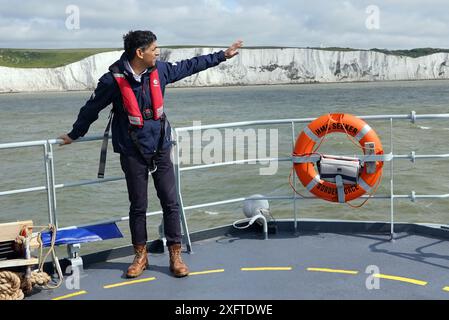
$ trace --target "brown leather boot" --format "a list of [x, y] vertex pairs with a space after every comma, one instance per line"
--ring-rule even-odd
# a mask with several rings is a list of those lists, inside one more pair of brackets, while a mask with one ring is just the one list
[[176, 277], [183, 277], [188, 275], [189, 274], [189, 270], [187, 266], [183, 261], [181, 257], [181, 244], [174, 244], [168, 247], [169, 251], [170, 259], [170, 270], [174, 275]]
[[149, 266], [147, 253], [146, 248], [146, 244], [144, 245], [134, 245], [135, 257], [133, 262], [128, 269], [127, 272], [126, 276], [129, 278], [134, 278], [140, 276], [147, 267]]

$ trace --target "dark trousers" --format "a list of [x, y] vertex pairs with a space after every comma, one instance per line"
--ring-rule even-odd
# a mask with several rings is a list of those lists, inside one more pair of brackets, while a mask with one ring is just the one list
[[[122, 169], [125, 174], [127, 185], [130, 204], [129, 221], [133, 245], [141, 245], [147, 242], [146, 214], [148, 206], [148, 179], [149, 169], [147, 163], [139, 153], [132, 156], [120, 155], [120, 160]], [[152, 176], [155, 188], [163, 210], [164, 231], [168, 246], [177, 243], [181, 243], [181, 233], [179, 209], [173, 166], [170, 156], [170, 148], [161, 151], [155, 159], [157, 170]]]

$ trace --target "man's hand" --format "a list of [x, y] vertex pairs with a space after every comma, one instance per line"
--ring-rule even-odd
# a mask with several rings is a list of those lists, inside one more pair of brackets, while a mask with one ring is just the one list
[[66, 134], [64, 134], [60, 136], [59, 135], [58, 139], [62, 139], [64, 141], [59, 144], [61, 146], [68, 144], [70, 144], [74, 141]]
[[243, 42], [242, 40], [238, 40], [238, 41], [231, 45], [225, 52], [225, 58], [228, 59], [232, 58], [237, 55], [239, 54], [238, 49], [242, 47], [243, 46]]

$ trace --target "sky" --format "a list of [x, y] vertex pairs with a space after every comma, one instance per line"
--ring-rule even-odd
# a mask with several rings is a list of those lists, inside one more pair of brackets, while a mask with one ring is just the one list
[[158, 45], [190, 45], [227, 46], [240, 38], [246, 46], [331, 47], [406, 49], [424, 47], [449, 48], [449, 0], [313, 0], [121, 0], [24, 0], [20, 1], [0, 0], [0, 48], [121, 48], [123, 44], [122, 37], [128, 30], [151, 30], [158, 36]]

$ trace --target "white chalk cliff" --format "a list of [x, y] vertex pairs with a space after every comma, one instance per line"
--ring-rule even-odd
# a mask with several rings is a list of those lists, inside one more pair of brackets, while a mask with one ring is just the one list
[[[216, 67], [182, 80], [172, 85], [176, 87], [199, 86], [219, 86], [304, 83], [317, 82], [342, 82], [365, 81], [406, 80], [449, 79], [449, 53], [439, 53], [417, 58], [389, 55], [372, 51], [331, 51], [312, 49], [242, 49], [238, 56]], [[122, 51], [114, 51], [94, 55], [77, 62], [59, 68], [16, 68], [0, 67], [0, 92], [46, 91], [91, 90], [95, 88], [99, 78], [107, 71], [109, 66], [120, 57]], [[220, 50], [219, 48], [193, 48], [189, 49], [162, 49], [161, 60], [173, 62]]]

